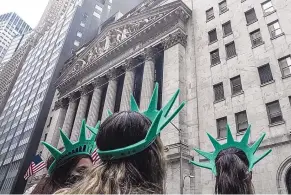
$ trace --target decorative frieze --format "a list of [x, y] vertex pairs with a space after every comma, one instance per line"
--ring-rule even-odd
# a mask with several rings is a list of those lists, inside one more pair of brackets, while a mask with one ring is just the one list
[[92, 84], [93, 88], [99, 88], [107, 82], [107, 79], [103, 77], [97, 77], [99, 78], [94, 78], [94, 79], [91, 84]]
[[122, 70], [120, 69], [112, 68], [114, 69], [109, 69], [109, 70], [106, 75], [106, 76], [109, 80], [113, 80], [118, 77], [118, 76], [122, 74]]

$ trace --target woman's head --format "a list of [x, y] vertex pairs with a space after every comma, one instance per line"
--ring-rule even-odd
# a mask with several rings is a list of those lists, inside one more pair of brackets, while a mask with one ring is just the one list
[[[57, 164], [55, 168], [50, 175], [43, 178], [38, 184], [32, 192], [32, 194], [50, 194], [56, 192], [58, 189], [70, 186], [72, 185], [83, 178], [83, 176], [86, 172], [86, 170], [92, 166], [92, 161], [90, 156], [86, 155], [77, 155], [62, 161], [57, 162]], [[51, 157], [47, 160], [47, 169], [50, 167], [54, 160], [54, 159], [55, 158]]]
[[[100, 166], [94, 168], [84, 180], [65, 193], [85, 193], [108, 194], [122, 193], [126, 194], [131, 193], [163, 193], [163, 184], [165, 173], [165, 162], [163, 154], [163, 147], [159, 136], [152, 144], [143, 151], [130, 156], [114, 160], [103, 160]], [[127, 111], [114, 114], [106, 119], [102, 124], [99, 130], [96, 138], [97, 148], [103, 151], [117, 149], [134, 144], [144, 139], [151, 125], [151, 121], [143, 115], [136, 112], [131, 112]]]
[[215, 160], [216, 168], [217, 172], [215, 188], [215, 193], [222, 194], [250, 194], [254, 193], [254, 189], [251, 181], [252, 177], [252, 173], [248, 171], [249, 163], [246, 154], [241, 150], [234, 148], [229, 148], [221, 151], [218, 155]]

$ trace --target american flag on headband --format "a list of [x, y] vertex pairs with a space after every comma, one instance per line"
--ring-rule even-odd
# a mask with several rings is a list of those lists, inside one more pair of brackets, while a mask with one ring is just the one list
[[100, 158], [97, 152], [97, 149], [95, 149], [91, 155], [92, 161], [93, 159], [93, 164], [96, 164], [100, 162]]
[[38, 172], [46, 167], [46, 163], [42, 160], [39, 154], [35, 156], [28, 169], [25, 175], [24, 174], [24, 179], [26, 180], [31, 176]]

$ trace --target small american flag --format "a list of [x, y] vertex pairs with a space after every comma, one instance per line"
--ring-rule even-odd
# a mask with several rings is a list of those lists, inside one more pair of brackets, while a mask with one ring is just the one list
[[97, 152], [97, 149], [95, 149], [91, 155], [93, 162], [93, 164], [95, 164], [99, 163], [100, 159], [100, 158]]
[[29, 177], [38, 172], [46, 167], [46, 163], [42, 160], [39, 154], [35, 156], [28, 169], [25, 175], [24, 174], [24, 178], [26, 181]]

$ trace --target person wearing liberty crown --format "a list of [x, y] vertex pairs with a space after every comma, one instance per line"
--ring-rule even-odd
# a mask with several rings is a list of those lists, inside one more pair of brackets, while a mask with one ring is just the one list
[[200, 149], [194, 149], [195, 151], [210, 161], [208, 162], [202, 162], [190, 161], [190, 163], [200, 167], [210, 169], [216, 177], [215, 190], [215, 194], [254, 194], [255, 192], [252, 182], [252, 170], [255, 164], [261, 160], [271, 152], [271, 148], [259, 156], [254, 155], [265, 136], [265, 132], [252, 146], [249, 147], [248, 143], [250, 135], [250, 130], [251, 126], [248, 127], [243, 137], [240, 142], [234, 140], [231, 133], [229, 125], [227, 125], [227, 141], [225, 144], [221, 144], [214, 138], [209, 134], [207, 134], [215, 149], [212, 153], [199, 150]]
[[[85, 120], [83, 120], [80, 132], [79, 140], [73, 144], [66, 135], [60, 130], [61, 137], [65, 146], [59, 150], [49, 144], [45, 142], [41, 143], [50, 151], [51, 155], [47, 162], [48, 175], [42, 178], [34, 188], [30, 194], [53, 194], [58, 190], [62, 188], [69, 187], [81, 180], [87, 172], [89, 168], [93, 166], [93, 162], [91, 156], [92, 152], [96, 149], [95, 139], [97, 135], [92, 135], [88, 140], [86, 137], [86, 125]], [[100, 124], [98, 122], [97, 126]]]
[[59, 190], [56, 194], [164, 194], [165, 166], [166, 163], [163, 152], [164, 148], [159, 135], [166, 125], [178, 114], [185, 104], [184, 102], [179, 105], [177, 109], [171, 109], [179, 94], [179, 90], [175, 93], [168, 103], [160, 110], [157, 109], [158, 95], [158, 84], [156, 84], [152, 97], [147, 110], [143, 112], [140, 111], [135, 99], [131, 95], [131, 110], [112, 114], [101, 124], [100, 128], [87, 127], [95, 134], [97, 134], [96, 140], [97, 148], [97, 152], [102, 161], [100, 166], [92, 168], [84, 179], [70, 188], [66, 188]]

